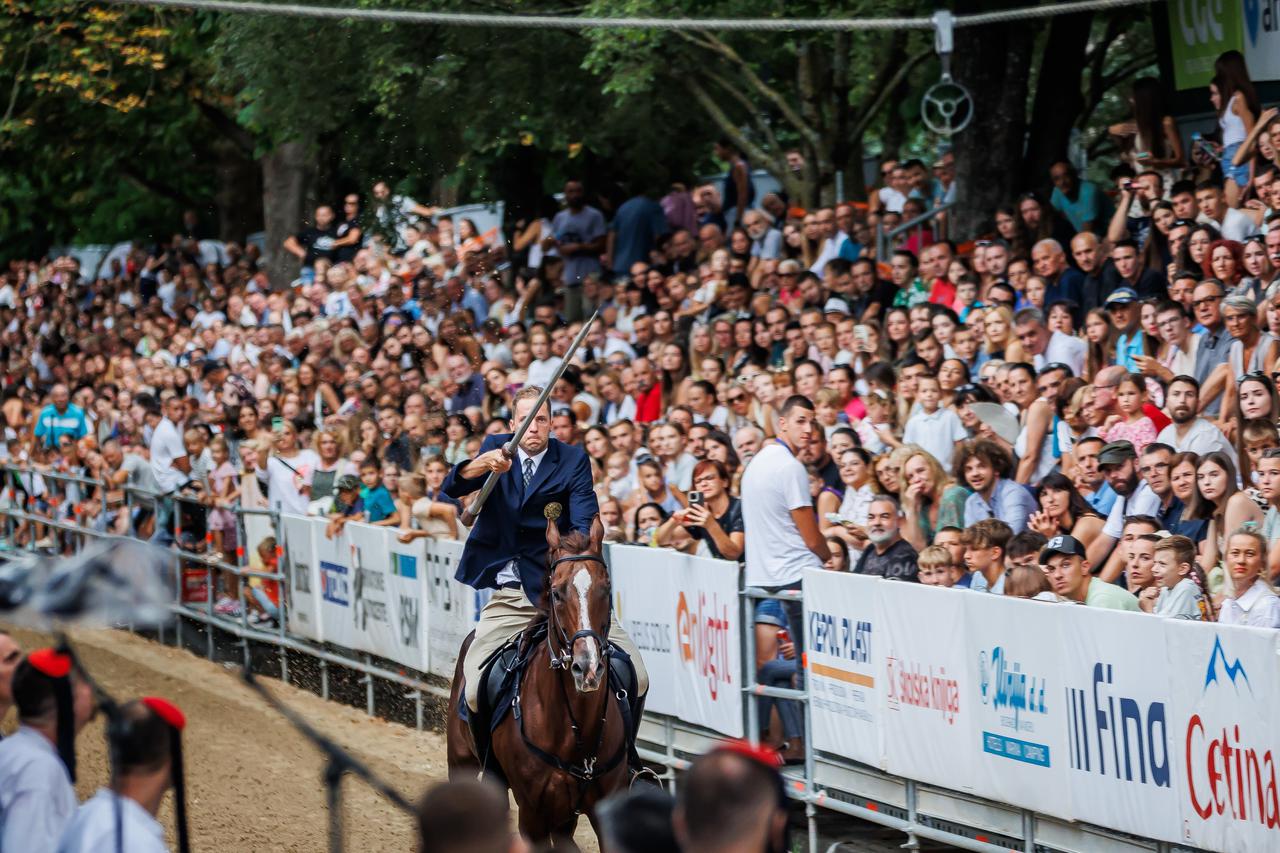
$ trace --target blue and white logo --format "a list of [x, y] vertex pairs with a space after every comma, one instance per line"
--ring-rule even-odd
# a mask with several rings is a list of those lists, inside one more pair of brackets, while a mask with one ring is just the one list
[[342, 565], [321, 560], [320, 565], [321, 572], [322, 594], [324, 600], [341, 606], [349, 606], [351, 595], [349, 573], [348, 567]]

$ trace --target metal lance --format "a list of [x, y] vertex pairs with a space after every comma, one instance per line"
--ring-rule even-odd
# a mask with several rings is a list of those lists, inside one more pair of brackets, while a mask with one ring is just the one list
[[[561, 377], [577, 350], [584, 340], [599, 315], [598, 307], [572, 342], [555, 374], [543, 389], [535, 404], [513, 435], [510, 441], [501, 448], [507, 460], [513, 459], [520, 442], [532, 421], [545, 404], [556, 383]], [[464, 511], [460, 519], [463, 526], [471, 527], [498, 481], [502, 472], [491, 471], [479, 493], [468, 509]]]

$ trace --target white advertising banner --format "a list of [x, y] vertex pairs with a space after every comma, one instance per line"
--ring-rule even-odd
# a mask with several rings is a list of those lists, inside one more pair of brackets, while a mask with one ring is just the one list
[[1182, 842], [1201, 848], [1222, 851], [1280, 850], [1280, 796], [1278, 792], [1276, 758], [1280, 753], [1280, 737], [1275, 710], [1280, 706], [1280, 632], [1262, 629], [1212, 626], [1177, 620], [1164, 620], [1167, 653], [1171, 672], [1174, 714], [1170, 721], [1170, 737], [1175, 750], [1174, 775], [1181, 805]]
[[287, 515], [281, 517], [281, 523], [287, 580], [287, 627], [291, 634], [318, 642], [323, 639], [318, 599], [320, 584], [314, 539], [316, 530], [312, 519]]
[[[974, 723], [967, 734], [975, 742], [978, 771], [971, 784], [986, 797], [1068, 819], [1074, 818], [1065, 773], [1067, 762], [1063, 637], [1075, 638], [1075, 627], [1063, 628], [1063, 620], [1073, 620], [1083, 608], [976, 593], [967, 593], [962, 605], [966, 617], [967, 691], [962, 700], [974, 709]], [[946, 743], [937, 743], [936, 748], [947, 748]]]
[[884, 708], [882, 719], [886, 771], [914, 779], [946, 785], [965, 791], [974, 791], [978, 743], [970, 734], [974, 727], [973, 693], [968, 684], [964, 607], [955, 590], [882, 580], [876, 583], [876, 594], [880, 601], [879, 623], [883, 628], [880, 644], [884, 651]]
[[1271, 81], [1280, 80], [1280, 6], [1273, 0], [1237, 0], [1240, 4], [1243, 21], [1243, 39], [1245, 60], [1252, 81]]
[[353, 579], [352, 602], [356, 647], [419, 670], [426, 670], [426, 657], [423, 633], [420, 628], [420, 606], [422, 595], [418, 567], [424, 561], [421, 540], [406, 545], [398, 542], [395, 529], [354, 523], [345, 527], [344, 534], [351, 542]]
[[1070, 607], [1062, 636], [1061, 696], [1065, 696], [1067, 749], [1053, 764], [1069, 774], [1072, 806], [1079, 819], [1150, 838], [1173, 841], [1180, 839], [1173, 755], [1182, 740], [1175, 732], [1169, 693], [1172, 673], [1165, 638], [1165, 620], [1086, 607]]
[[743, 736], [743, 699], [741, 691], [741, 613], [738, 601], [739, 571], [736, 563], [662, 551], [659, 561], [652, 549], [614, 545], [609, 556], [618, 618], [639, 647], [651, 680], [647, 707], [735, 737]]
[[423, 580], [426, 590], [427, 662], [430, 673], [452, 679], [461, 645], [467, 634], [472, 630], [477, 614], [475, 590], [454, 579], [456, 564], [462, 555], [463, 543], [453, 540], [425, 539]]
[[313, 538], [315, 545], [315, 560], [319, 574], [319, 605], [323, 640], [350, 649], [362, 648], [362, 635], [357, 629], [357, 619], [352, 605], [354, 590], [353, 556], [350, 541], [345, 534], [329, 538], [321, 521], [315, 519], [316, 532]]
[[882, 735], [884, 648], [883, 624], [879, 624], [877, 592], [882, 582], [876, 578], [810, 569], [803, 579], [806, 627], [806, 652], [811, 698], [812, 739], [814, 748], [878, 767], [882, 765], [883, 750]]

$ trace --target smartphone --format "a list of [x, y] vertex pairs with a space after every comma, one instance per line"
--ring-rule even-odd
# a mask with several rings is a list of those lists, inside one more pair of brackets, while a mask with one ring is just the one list
[[283, 417], [272, 417], [272, 423], [271, 428], [273, 432], [281, 432], [284, 428], [284, 421]]
[[826, 513], [824, 517], [830, 524], [844, 524], [842, 517], [836, 513]]
[[688, 493], [688, 499], [690, 506], [701, 505], [704, 503], [704, 499], [703, 494], [699, 491], [692, 491]]
[[865, 325], [860, 324], [855, 326], [854, 331], [855, 340], [861, 343], [865, 343], [869, 342], [869, 328]]

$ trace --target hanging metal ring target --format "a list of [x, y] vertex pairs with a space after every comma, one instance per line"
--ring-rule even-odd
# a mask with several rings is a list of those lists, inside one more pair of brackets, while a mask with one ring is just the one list
[[964, 86], [956, 82], [945, 74], [943, 78], [932, 86], [922, 95], [921, 108], [921, 117], [926, 126], [935, 133], [950, 136], [964, 129], [973, 118], [974, 106], [972, 95]]

